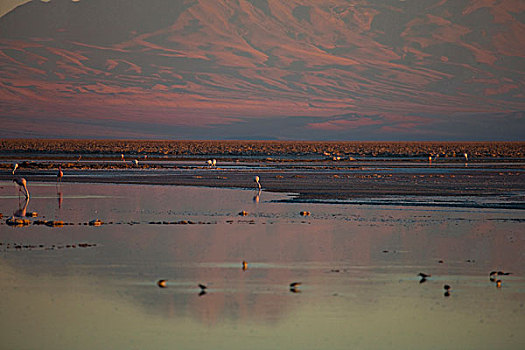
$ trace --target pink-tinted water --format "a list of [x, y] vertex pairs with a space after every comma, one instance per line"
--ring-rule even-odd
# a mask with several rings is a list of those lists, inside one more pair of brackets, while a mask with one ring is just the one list
[[[95, 184], [29, 184], [31, 197], [25, 210], [39, 212], [28, 227], [8, 227], [5, 218], [24, 209], [25, 203], [12, 183], [0, 183], [0, 211], [4, 217], [0, 226], [0, 330], [5, 349], [89, 349], [100, 348], [123, 349], [381, 349], [402, 348], [469, 349], [523, 349], [525, 316], [525, 214], [522, 210], [437, 208], [426, 207], [300, 203], [282, 203], [287, 195], [262, 192], [256, 202], [256, 192], [248, 190], [187, 187]], [[501, 276], [501, 289], [488, 279], [492, 269], [513, 273]], [[61, 228], [33, 224], [37, 220], [62, 220], [67, 224]], [[96, 218], [106, 223], [100, 227], [85, 225]], [[418, 275], [420, 271], [432, 275], [422, 284]], [[451, 285], [450, 297], [444, 296], [444, 284]], [[166, 279], [166, 289], [156, 286], [159, 279]], [[303, 282], [294, 291], [289, 288], [291, 282]], [[198, 283], [207, 285], [206, 294], [201, 293]], [[242, 260], [247, 261], [247, 269], [242, 269]], [[301, 210], [310, 212], [309, 216], [300, 215]]]

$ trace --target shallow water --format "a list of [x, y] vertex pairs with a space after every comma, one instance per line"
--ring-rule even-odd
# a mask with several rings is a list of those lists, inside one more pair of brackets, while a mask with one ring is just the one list
[[[38, 217], [29, 220], [61, 220], [70, 225], [55, 227], [32, 224], [21, 228], [5, 225], [6, 218], [26, 205], [11, 182], [0, 183], [0, 212], [4, 215], [0, 229], [0, 323], [3, 348], [82, 349], [104, 348], [121, 349], [279, 349], [380, 349], [403, 348], [458, 349], [521, 349], [525, 344], [525, 248], [525, 210], [383, 205], [341, 203], [287, 202], [291, 195], [262, 192], [257, 202], [253, 190], [144, 185], [74, 184], [30, 183], [31, 198], [25, 212], [38, 211]], [[509, 271], [513, 274], [502, 277], [501, 289], [488, 279], [491, 270]], [[106, 224], [99, 227], [85, 225], [97, 217]], [[433, 274], [426, 282], [420, 283], [418, 272]], [[303, 282], [293, 293], [288, 286], [293, 281]], [[167, 288], [158, 288], [155, 281], [166, 278]], [[449, 298], [444, 296], [443, 284], [452, 286]], [[208, 285], [207, 294], [200, 294], [199, 282]], [[242, 260], [249, 262], [246, 271], [241, 270]], [[307, 209], [311, 216], [299, 215]], [[245, 209], [247, 216], [237, 215]]]

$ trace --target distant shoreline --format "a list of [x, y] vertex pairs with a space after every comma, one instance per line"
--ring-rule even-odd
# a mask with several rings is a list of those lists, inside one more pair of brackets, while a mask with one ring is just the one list
[[149, 140], [82, 140], [60, 139], [0, 139], [0, 156], [6, 159], [12, 156], [23, 154], [39, 154], [86, 155], [121, 155], [142, 157], [155, 156], [182, 157], [197, 156], [229, 156], [234, 157], [238, 156], [257, 157], [287, 156], [294, 157], [317, 156], [329, 158], [334, 157], [418, 157], [426, 159], [429, 155], [450, 158], [462, 158], [465, 151], [471, 158], [525, 158], [525, 142], [518, 141], [500, 142], [441, 142], [427, 141], [423, 142], [333, 141], [253, 141], [179, 140], [175, 141]]

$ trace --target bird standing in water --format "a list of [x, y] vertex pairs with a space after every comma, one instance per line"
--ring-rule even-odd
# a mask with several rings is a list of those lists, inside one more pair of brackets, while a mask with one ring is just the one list
[[61, 182], [61, 180], [63, 176], [64, 175], [62, 170], [60, 165], [59, 168], [57, 175], [57, 182]]
[[14, 175], [15, 172], [18, 167], [18, 163], [14, 163], [13, 166], [12, 174]]
[[261, 185], [259, 181], [259, 176], [255, 176], [254, 178], [254, 182], [258, 185], [259, 190], [261, 189]]
[[290, 291], [294, 293], [298, 293], [300, 292], [298, 288], [302, 283], [300, 282], [294, 282], [289, 285], [290, 289]]
[[19, 191], [21, 191], [21, 188], [24, 188], [25, 192], [25, 197], [29, 199], [29, 193], [27, 187], [27, 182], [25, 178], [16, 178], [12, 180], [19, 186]]
[[162, 279], [158, 281], [157, 282], [157, 286], [160, 288], [166, 288], [167, 286], [167, 281], [163, 279]]

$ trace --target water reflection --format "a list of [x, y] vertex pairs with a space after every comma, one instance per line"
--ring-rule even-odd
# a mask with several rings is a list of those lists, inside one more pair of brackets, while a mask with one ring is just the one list
[[63, 199], [63, 195], [61, 191], [57, 193], [58, 209], [61, 209], [62, 207]]
[[[105, 345], [114, 349], [136, 347], [157, 348], [175, 344], [182, 348], [305, 348], [305, 343], [314, 348], [346, 349], [352, 343], [359, 348], [421, 348], [427, 345], [420, 338], [442, 349], [452, 342], [462, 348], [477, 348], [498, 345], [490, 334], [498, 333], [506, 348], [517, 348], [525, 339], [520, 328], [524, 321], [525, 265], [523, 231], [524, 214], [520, 211], [496, 210], [458, 210], [311, 204], [289, 204], [272, 202], [287, 197], [283, 194], [265, 193], [265, 202], [249, 204], [254, 190], [237, 190], [157, 186], [68, 184], [66, 195], [68, 206], [61, 213], [67, 222], [80, 223], [90, 221], [95, 211], [106, 224], [98, 227], [77, 224], [56, 228], [31, 225], [19, 230], [1, 229], [0, 283], [3, 297], [0, 303], [6, 348], [97, 348], [102, 338]], [[44, 216], [53, 215], [62, 192], [55, 193], [53, 187], [34, 184], [32, 201]], [[38, 245], [71, 245], [78, 242], [98, 243], [93, 249], [14, 251], [5, 248], [9, 242]], [[491, 270], [512, 271], [499, 291], [487, 277]], [[214, 222], [210, 224], [163, 225], [149, 223], [181, 220]], [[0, 197], [0, 212], [13, 209], [13, 198]], [[21, 336], [20, 328], [35, 335], [40, 343]], [[449, 298], [443, 298], [443, 284], [454, 286]], [[389, 342], [377, 338], [377, 329], [384, 330]], [[246, 206], [250, 215], [241, 218], [236, 213]], [[305, 208], [315, 214], [306, 218], [299, 214]], [[419, 284], [421, 270], [427, 275], [425, 283]]]
[[29, 203], [29, 197], [25, 197], [25, 200], [22, 206], [21, 201], [20, 203], [20, 197], [19, 199], [18, 208], [19, 209], [14, 212], [13, 211], [13, 216], [18, 217], [26, 217], [27, 208]]

